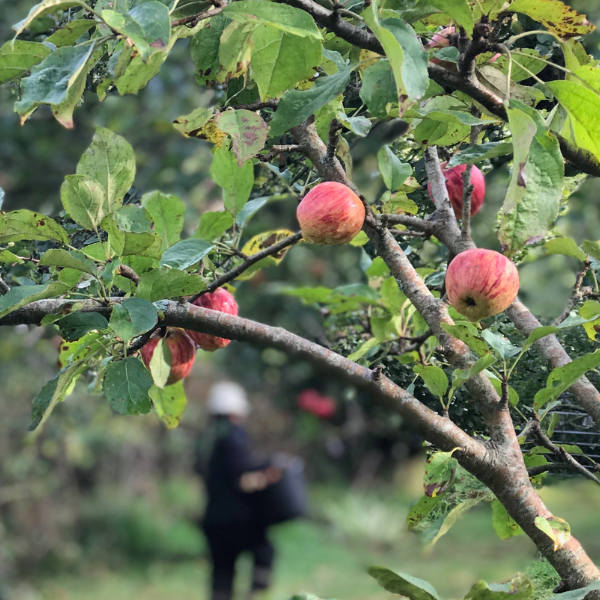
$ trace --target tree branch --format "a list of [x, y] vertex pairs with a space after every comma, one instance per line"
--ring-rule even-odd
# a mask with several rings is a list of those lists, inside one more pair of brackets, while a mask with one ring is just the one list
[[253, 255], [246, 257], [244, 261], [208, 285], [206, 289], [195, 295], [189, 298], [189, 302], [193, 302], [202, 295], [214, 292], [216, 289], [233, 280], [253, 265], [264, 258], [278, 254], [283, 250], [299, 242], [302, 238], [302, 233], [298, 232], [276, 243]]
[[223, 5], [202, 13], [195, 14], [171, 21], [171, 26], [172, 28], [184, 25], [192, 28], [196, 26], [200, 21], [208, 19], [222, 12], [226, 5]]
[[282, 153], [296, 152], [300, 151], [300, 146], [296, 144], [289, 144], [287, 145], [275, 145], [271, 148], [269, 152], [265, 154], [258, 154], [257, 157], [261, 162], [269, 162], [275, 158]]
[[585, 276], [591, 265], [590, 259], [586, 259], [583, 264], [583, 267], [581, 271], [577, 273], [576, 280], [571, 296], [563, 312], [555, 320], [552, 324], [553, 326], [557, 326], [565, 320], [569, 315], [571, 311], [578, 303], [584, 295], [584, 291], [581, 288]]
[[[368, 393], [371, 398], [384, 406], [397, 412], [439, 448], [447, 450], [459, 447], [458, 457], [469, 468], [483, 468], [488, 453], [485, 445], [475, 440], [458, 427], [434, 412], [382, 374], [376, 381], [372, 376], [372, 371], [318, 344], [309, 341], [282, 328], [273, 327], [218, 311], [203, 308], [188, 303], [184, 305], [170, 300], [163, 311], [157, 327], [177, 327], [278, 349], [288, 354], [308, 360], [318, 367], [343, 378]], [[0, 326], [22, 324], [39, 325], [45, 315], [58, 313], [64, 304], [70, 304], [73, 300], [40, 300], [17, 310], [0, 320]], [[81, 312], [97, 312], [109, 318], [112, 308], [93, 301], [83, 301], [81, 305]], [[111, 303], [121, 303], [124, 298], [112, 298]]]
[[0, 295], [4, 295], [9, 292], [11, 288], [6, 284], [4, 280], [0, 277]]
[[567, 452], [562, 448], [556, 445], [546, 436], [542, 430], [538, 419], [531, 420], [531, 427], [530, 431], [539, 444], [549, 450], [558, 458], [570, 466], [570, 468], [600, 486], [600, 481], [597, 477], [578, 462]]

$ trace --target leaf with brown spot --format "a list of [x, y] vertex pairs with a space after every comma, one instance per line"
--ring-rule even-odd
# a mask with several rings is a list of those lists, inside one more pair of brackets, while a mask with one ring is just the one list
[[542, 24], [550, 31], [564, 38], [586, 35], [595, 29], [594, 25], [588, 21], [585, 15], [580, 14], [559, 0], [515, 0], [510, 6], [510, 11], [527, 15], [532, 19]]
[[235, 155], [238, 166], [242, 167], [245, 161], [255, 156], [264, 147], [268, 134], [268, 127], [260, 116], [248, 110], [226, 110], [215, 117], [215, 122], [220, 131], [230, 136], [232, 141], [232, 149]]

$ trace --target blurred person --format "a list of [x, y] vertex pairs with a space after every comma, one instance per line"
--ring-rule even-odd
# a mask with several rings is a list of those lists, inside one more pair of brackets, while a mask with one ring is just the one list
[[[269, 524], [261, 515], [261, 508], [257, 502], [261, 495], [256, 493], [281, 480], [282, 471], [267, 460], [257, 460], [252, 454], [248, 435], [243, 425], [250, 411], [250, 407], [244, 389], [235, 382], [221, 382], [214, 385], [209, 392], [208, 409], [211, 416], [211, 435], [202, 435], [196, 462], [196, 470], [204, 477], [208, 497], [207, 506], [202, 522], [202, 527], [208, 543], [212, 565], [211, 600], [232, 600], [236, 561], [243, 552], [250, 552], [253, 559], [252, 583], [248, 598], [253, 598], [257, 592], [269, 588], [275, 554], [275, 550], [267, 535]], [[207, 468], [202, 468], [202, 444], [206, 445], [207, 438], [211, 447]]]

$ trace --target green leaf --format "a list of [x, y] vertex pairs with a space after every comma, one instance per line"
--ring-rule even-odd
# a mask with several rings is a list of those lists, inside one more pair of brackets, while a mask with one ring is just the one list
[[136, 169], [134, 152], [130, 144], [122, 137], [103, 127], [96, 128], [96, 130], [92, 143], [82, 156], [77, 166], [77, 175], [85, 175], [99, 182], [105, 190], [106, 198], [103, 210], [105, 215], [115, 211], [123, 204], [123, 198], [133, 183]]
[[167, 384], [171, 371], [171, 350], [165, 338], [161, 338], [156, 346], [151, 358], [149, 365], [149, 369], [156, 387], [160, 389], [164, 388]]
[[149, 212], [144, 207], [131, 204], [122, 207], [114, 213], [114, 218], [120, 230], [124, 232], [145, 233], [152, 233], [154, 224]]
[[490, 584], [481, 580], [473, 586], [469, 592], [465, 597], [465, 600], [525, 600], [534, 594], [534, 586], [530, 579], [522, 573], [518, 573], [511, 581], [503, 584]]
[[256, 198], [246, 203], [243, 208], [236, 217], [235, 222], [238, 227], [243, 227], [250, 218], [268, 202], [269, 198], [267, 197], [259, 197], [261, 198]]
[[174, 35], [166, 48], [152, 54], [145, 63], [140, 55], [136, 55], [127, 65], [125, 71], [116, 81], [116, 87], [120, 95], [131, 94], [137, 95], [140, 90], [144, 88], [153, 77], [158, 74], [162, 65], [165, 61], [172, 47], [178, 38]]
[[124, 256], [147, 256], [157, 258], [161, 256], [160, 249], [162, 241], [154, 234], [146, 233], [140, 233], [121, 231], [118, 226], [116, 220], [116, 213], [111, 213], [104, 218], [101, 223], [101, 227], [108, 233], [108, 241], [111, 249], [114, 254], [119, 257]]
[[[362, 16], [381, 44], [388, 59], [393, 72], [396, 85], [396, 101], [399, 105], [399, 115], [403, 113], [408, 106], [425, 93], [420, 87], [415, 91], [423, 93], [413, 96], [412, 101], [406, 85], [410, 82], [408, 77], [403, 78], [402, 73], [405, 56], [401, 42], [404, 23], [398, 19], [386, 19], [385, 22], [380, 22], [378, 13], [379, 7], [377, 0], [375, 0], [370, 7], [363, 12]], [[426, 53], [421, 45], [421, 51], [425, 56], [425, 68], [427, 63]]]
[[20, 77], [26, 73], [35, 65], [44, 60], [47, 56], [51, 54], [51, 49], [46, 45], [41, 43], [17, 40], [12, 42], [8, 42], [0, 48], [0, 83], [12, 80]]
[[452, 325], [445, 323], [440, 324], [443, 330], [452, 336], [462, 341], [474, 352], [480, 356], [483, 356], [489, 353], [489, 348], [487, 344], [480, 336], [480, 332], [475, 326], [470, 323], [462, 322], [463, 323]]
[[5, 294], [0, 297], [0, 319], [20, 308], [35, 301], [48, 298], [57, 297], [67, 292], [69, 288], [62, 283], [56, 282], [52, 282], [42, 285], [26, 285], [13, 287]]
[[388, 277], [383, 283], [380, 289], [381, 298], [384, 305], [394, 314], [398, 314], [402, 311], [403, 306], [407, 299], [406, 295], [401, 292], [395, 277]]
[[219, 52], [219, 68], [216, 74], [217, 81], [224, 83], [241, 76], [246, 73], [250, 63], [253, 45], [252, 40], [254, 32], [259, 22], [232, 22], [225, 29], [220, 39]]
[[212, 118], [214, 114], [214, 109], [210, 108], [198, 107], [189, 114], [178, 117], [173, 123], [175, 128], [187, 137], [202, 137], [204, 134], [204, 127]]
[[487, 353], [479, 358], [469, 369], [455, 369], [453, 372], [452, 386], [449, 395], [449, 399], [452, 399], [456, 390], [464, 384], [470, 379], [491, 366], [495, 361], [495, 356], [491, 353]]
[[587, 241], [587, 240], [582, 243], [582, 248], [585, 253], [588, 254], [597, 260], [600, 260], [600, 241]]
[[411, 507], [407, 516], [407, 524], [409, 528], [413, 528], [419, 524], [424, 518], [428, 516], [441, 499], [441, 496], [430, 497], [424, 494], [416, 504]]
[[24, 209], [10, 212], [5, 215], [6, 226], [0, 237], [0, 243], [14, 242], [24, 240], [30, 240], [53, 241], [62, 243], [66, 245], [69, 241], [66, 231], [51, 218], [36, 212], [34, 212]]
[[168, 299], [195, 294], [205, 289], [206, 285], [201, 277], [195, 275], [191, 275], [181, 271], [165, 267], [158, 269], [154, 269], [140, 276], [140, 282], [137, 287], [136, 296], [153, 302], [164, 299]]
[[89, 19], [76, 19], [69, 22], [64, 26], [45, 39], [45, 42], [49, 42], [53, 44], [58, 48], [74, 44], [81, 36], [92, 28], [96, 26], [96, 22]]
[[371, 576], [375, 579], [380, 586], [390, 593], [401, 595], [411, 600], [439, 600], [438, 594], [431, 584], [426, 581], [417, 578], [404, 573], [396, 573], [386, 568], [376, 567], [371, 567], [368, 571]]
[[62, 249], [49, 249], [42, 256], [39, 263], [40, 266], [55, 266], [69, 268], [93, 275], [97, 272], [94, 262], [87, 258], [83, 253], [76, 251], [69, 252]]
[[31, 25], [35, 19], [39, 18], [51, 12], [59, 10], [65, 10], [76, 6], [85, 8], [86, 4], [81, 0], [44, 0], [31, 8], [26, 18], [12, 27], [16, 30], [16, 36], [20, 35], [25, 29]]
[[436, 543], [441, 537], [447, 533], [454, 524], [469, 510], [484, 500], [485, 496], [480, 496], [478, 497], [470, 498], [463, 501], [452, 509], [446, 516], [436, 534], [431, 541], [432, 545]]
[[50, 381], [45, 385], [33, 401], [29, 431], [34, 431], [41, 427], [46, 422], [57, 403], [63, 401], [67, 395], [79, 376], [86, 370], [87, 366], [84, 362], [80, 360], [69, 365], [63, 369]]
[[110, 320], [109, 325], [118, 337], [126, 343], [133, 338], [147, 332], [155, 326], [158, 320], [158, 310], [150, 301], [140, 298], [128, 298], [121, 304], [114, 304]]
[[362, 76], [362, 84], [360, 92], [360, 96], [367, 106], [370, 113], [375, 117], [386, 118], [394, 105], [397, 109], [398, 102], [398, 98], [395, 87], [394, 73], [393, 72], [388, 59], [380, 60], [366, 68]]
[[442, 494], [453, 484], [458, 462], [452, 455], [458, 448], [448, 452], [437, 451], [429, 457], [426, 464], [424, 480], [424, 487], [425, 495], [432, 497], [438, 496]]
[[[215, 123], [220, 130], [230, 136], [232, 141], [232, 150], [236, 157], [238, 167], [242, 168], [245, 162], [256, 155], [263, 148], [268, 135], [268, 127], [261, 117], [252, 111], [244, 110], [227, 110], [218, 114], [215, 118]], [[240, 0], [243, 1], [253, 1], [251, 0]]]
[[149, 213], [154, 223], [154, 230], [156, 234], [162, 241], [161, 250], [162, 252], [179, 241], [184, 222], [185, 206], [182, 200], [176, 196], [171, 194], [164, 194], [159, 191], [155, 191], [143, 195], [141, 201], [142, 205]]
[[104, 316], [98, 313], [92, 312], [85, 313], [83, 312], [74, 312], [56, 322], [60, 330], [61, 337], [65, 340], [69, 342], [79, 339], [91, 331], [100, 330], [106, 330], [108, 327], [108, 322]]
[[568, 133], [577, 146], [589, 151], [600, 160], [600, 98], [595, 91], [575, 82], [574, 81], [548, 81], [546, 85], [561, 105], [567, 112], [570, 118]]
[[[530, 78], [533, 74], [535, 75], [545, 68], [546, 64], [543, 58], [541, 59], [538, 51], [530, 48], [520, 48], [518, 51], [529, 56], [518, 55], [512, 54], [511, 81], [518, 82]], [[494, 64], [501, 69], [503, 74], [508, 75], [509, 60], [505, 55], [499, 55]]]
[[[230, 213], [221, 211], [217, 212], [208, 211], [201, 216], [198, 228], [194, 234], [193, 238], [198, 238], [204, 240], [213, 241], [221, 237], [234, 223], [234, 218]], [[248, 202], [238, 215], [239, 217], [251, 202]]]
[[16, 263], [20, 264], [24, 262], [20, 257], [11, 252], [7, 250], [2, 250], [0, 253], [0, 264], [11, 264]]
[[166, 47], [169, 43], [171, 27], [168, 9], [165, 5], [157, 1], [150, 0], [135, 6], [126, 14], [111, 10], [102, 10], [102, 19], [114, 30], [132, 40], [138, 51], [142, 60], [146, 62], [152, 54]]
[[592, 591], [600, 589], [600, 581], [597, 581], [582, 588], [577, 589], [566, 592], [553, 595], [549, 597], [549, 600], [582, 600]]
[[365, 137], [369, 132], [372, 126], [371, 121], [365, 117], [361, 116], [353, 117], [349, 117], [342, 111], [338, 111], [337, 116], [338, 121], [359, 137]]
[[216, 74], [219, 68], [219, 53], [220, 39], [223, 32], [230, 22], [229, 18], [221, 13], [209, 19], [208, 26], [203, 27], [195, 34], [190, 43], [190, 51], [192, 59], [195, 63], [197, 74], [196, 79], [199, 84], [203, 85], [216, 80]]
[[580, 261], [584, 261], [586, 258], [586, 254], [580, 249], [575, 241], [571, 238], [555, 238], [548, 241], [544, 244], [544, 249], [547, 254], [560, 254], [572, 257]]
[[363, 357], [371, 350], [380, 344], [380, 341], [374, 337], [364, 342], [357, 347], [354, 352], [347, 356], [348, 360], [357, 361]]
[[62, 203], [66, 213], [77, 223], [86, 229], [91, 230], [96, 230], [105, 214], [104, 209], [107, 205], [106, 189], [95, 179], [86, 175], [71, 175], [66, 177], [60, 189]]
[[[541, 2], [538, 0], [516, 0], [510, 4], [510, 11], [527, 15], [532, 19], [542, 24], [550, 31], [561, 37], [571, 37], [584, 35], [594, 30], [594, 25], [589, 22], [584, 15], [580, 14], [559, 0], [545, 0]], [[430, 3], [437, 5], [435, 1]]]
[[224, 143], [220, 148], [216, 147], [213, 150], [213, 161], [210, 168], [210, 173], [215, 182], [223, 188], [224, 192], [224, 202], [226, 209], [230, 211], [235, 215], [241, 210], [249, 198], [254, 182], [254, 176], [253, 167], [251, 161], [247, 161], [242, 167], [238, 166], [234, 153], [230, 150], [229, 145]]
[[485, 160], [500, 156], [512, 154], [513, 150], [513, 144], [509, 142], [490, 142], [482, 144], [477, 144], [462, 151], [452, 156], [447, 167], [453, 167], [462, 164], [476, 164]]
[[443, 398], [448, 388], [448, 379], [443, 369], [434, 365], [425, 366], [421, 365], [415, 365], [413, 368], [413, 372], [420, 376], [423, 380], [428, 390], [436, 397]]
[[586, 354], [563, 366], [555, 368], [549, 375], [546, 384], [546, 388], [540, 390], [535, 394], [534, 401], [534, 409], [537, 411], [548, 402], [557, 398], [590, 369], [593, 369], [600, 365], [600, 349], [594, 352]]
[[190, 238], [177, 243], [164, 252], [161, 261], [161, 266], [165, 266], [180, 270], [184, 270], [196, 264], [210, 252], [215, 247], [212, 243], [204, 239]]
[[542, 516], [535, 517], [535, 526], [542, 531], [553, 541], [554, 547], [554, 551], [561, 549], [571, 536], [570, 531], [570, 527], [568, 523], [562, 519], [557, 517], [551, 517], [547, 518]]
[[562, 195], [564, 165], [557, 138], [549, 134], [539, 113], [513, 100], [508, 109], [509, 123], [513, 138], [514, 150], [513, 171], [503, 207], [500, 226], [499, 238], [503, 248], [510, 255], [522, 249], [524, 245], [538, 240], [545, 235], [556, 220]]
[[165, 424], [168, 429], [172, 429], [178, 426], [186, 406], [187, 400], [182, 380], [172, 385], [165, 387], [164, 389], [154, 386], [150, 389], [149, 394], [156, 412], [159, 417]]
[[94, 43], [87, 43], [79, 45], [60, 48], [50, 54], [40, 63], [32, 67], [30, 75], [22, 80], [21, 86], [22, 96], [15, 104], [15, 109], [21, 117], [23, 121], [41, 104], [61, 105], [67, 98], [67, 94], [71, 87], [77, 82], [79, 74], [85, 69], [94, 49]]
[[148, 393], [153, 384], [152, 376], [139, 359], [131, 357], [121, 361], [111, 363], [107, 368], [103, 386], [104, 393], [108, 402], [115, 411], [123, 415], [147, 414], [151, 409], [151, 403]]
[[412, 167], [406, 163], [402, 163], [400, 159], [395, 155], [389, 146], [385, 145], [377, 152], [378, 166], [384, 182], [387, 188], [392, 192], [398, 189], [412, 173]]
[[295, 87], [300, 81], [308, 79], [316, 73], [322, 58], [321, 44], [315, 37], [299, 37], [268, 25], [261, 25], [254, 31], [252, 39], [254, 45], [250, 65], [253, 78], [257, 83], [261, 100], [278, 97], [284, 92]]
[[520, 535], [524, 533], [521, 528], [508, 513], [505, 508], [499, 500], [495, 498], [492, 503], [492, 510], [493, 512], [492, 521], [494, 529], [499, 537], [503, 540]]
[[273, 3], [268, 4], [261, 0], [241, 0], [226, 6], [223, 14], [235, 21], [254, 24], [259, 23], [271, 26], [291, 34], [302, 37], [311, 37], [321, 41], [322, 37], [313, 19], [306, 11], [283, 4]]
[[522, 348], [513, 345], [507, 338], [498, 333], [493, 332], [489, 329], [482, 331], [481, 336], [487, 343], [501, 358], [508, 359], [520, 353]]
[[332, 75], [318, 78], [311, 89], [301, 91], [291, 89], [285, 93], [280, 101], [276, 112], [270, 124], [270, 136], [275, 137], [283, 134], [291, 128], [301, 123], [318, 110], [333, 100], [344, 91], [349, 83], [353, 67], [347, 66]]
[[427, 0], [427, 3], [437, 8], [455, 20], [460, 26], [464, 28], [469, 36], [472, 34], [474, 24], [474, 20], [472, 11], [467, 0]]

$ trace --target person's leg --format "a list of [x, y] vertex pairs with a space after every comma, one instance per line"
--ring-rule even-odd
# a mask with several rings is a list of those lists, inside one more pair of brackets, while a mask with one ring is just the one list
[[235, 566], [240, 550], [231, 543], [229, 537], [222, 532], [215, 533], [207, 533], [212, 565], [211, 600], [231, 600], [233, 596], [233, 592], [235, 572]]
[[271, 583], [272, 571], [275, 555], [275, 548], [269, 540], [264, 529], [257, 537], [254, 545], [251, 551], [253, 556], [254, 564], [252, 583], [249, 598], [252, 598], [257, 591], [269, 589]]

